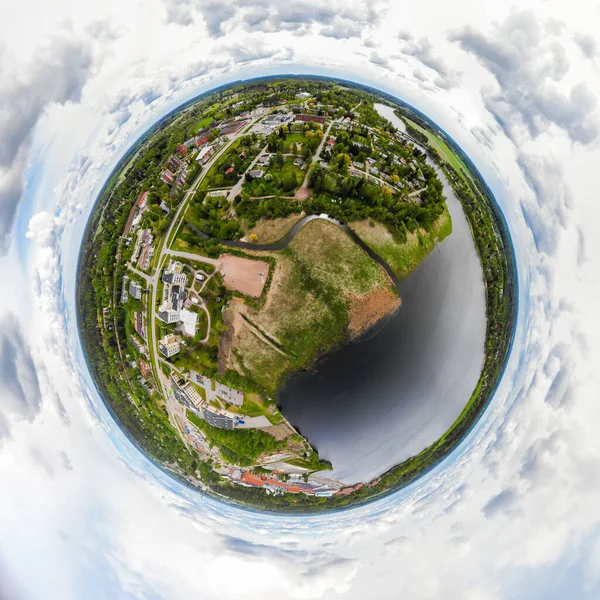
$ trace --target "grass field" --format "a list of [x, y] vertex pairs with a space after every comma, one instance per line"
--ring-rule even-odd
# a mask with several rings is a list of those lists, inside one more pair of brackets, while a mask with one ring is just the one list
[[213, 118], [212, 116], [206, 116], [201, 119], [196, 123], [194, 127], [195, 131], [197, 131], [201, 129], [206, 127], [212, 122]]
[[375, 293], [385, 291], [397, 304], [397, 294], [385, 272], [343, 232], [336, 226], [323, 220], [313, 220], [300, 231], [286, 250], [272, 255], [277, 257], [277, 265], [266, 302], [260, 310], [238, 305], [233, 345], [236, 355], [243, 358], [242, 372], [273, 395], [287, 374], [307, 367], [319, 356], [347, 339], [351, 306]]
[[430, 232], [423, 230], [407, 234], [407, 241], [403, 243], [394, 239], [385, 226], [377, 223], [372, 227], [368, 220], [351, 223], [350, 226], [355, 233], [375, 252], [387, 263], [398, 278], [404, 278], [413, 271], [434, 247], [436, 243], [440, 242], [452, 232], [452, 222], [447, 207]]
[[287, 217], [272, 219], [263, 218], [259, 219], [254, 227], [245, 229], [245, 233], [247, 237], [253, 234], [257, 237], [254, 241], [258, 244], [266, 244], [273, 243], [283, 238], [303, 216], [302, 214], [293, 214]]
[[450, 163], [467, 184], [471, 178], [468, 169], [460, 157], [455, 154], [441, 137], [421, 127], [416, 123], [406, 117], [403, 117], [408, 121], [410, 125], [427, 136], [430, 146], [435, 149], [446, 162]]
[[288, 146], [293, 143], [303, 143], [306, 141], [306, 137], [303, 132], [293, 132], [287, 134], [283, 142], [288, 145]]

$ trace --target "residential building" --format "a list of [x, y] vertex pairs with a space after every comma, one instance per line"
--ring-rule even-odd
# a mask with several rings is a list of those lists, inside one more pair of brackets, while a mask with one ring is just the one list
[[177, 157], [173, 155], [167, 161], [167, 167], [172, 171], [176, 171], [181, 168], [182, 164], [183, 164], [181, 160]]
[[166, 184], [168, 185], [172, 184], [175, 178], [175, 176], [169, 169], [165, 169], [161, 175], [160, 179]]
[[201, 417], [202, 417], [202, 409], [203, 399], [192, 383], [183, 381], [183, 379], [177, 380], [172, 373], [171, 378], [171, 388], [176, 399], [179, 403], [193, 411]]
[[132, 343], [139, 353], [145, 356], [147, 355], [147, 350], [146, 346], [137, 339], [135, 335], [131, 334], [130, 337]]
[[181, 348], [180, 344], [179, 339], [175, 334], [168, 334], [163, 338], [158, 341], [159, 350], [162, 354], [168, 358], [180, 352]]
[[256, 170], [252, 170], [247, 173], [254, 179], [259, 179], [263, 177], [264, 175], [264, 171], [257, 169]]
[[133, 316], [134, 322], [134, 328], [136, 332], [142, 339], [146, 339], [144, 323], [143, 316], [141, 312], [135, 312]]
[[323, 116], [307, 114], [299, 114], [295, 117], [297, 121], [308, 122], [312, 122], [320, 124], [325, 124], [327, 117]]
[[125, 275], [123, 278], [122, 285], [121, 297], [120, 299], [121, 303], [125, 303], [128, 302], [128, 294], [127, 285], [129, 280], [129, 276]]
[[180, 322], [180, 314], [179, 310], [175, 310], [170, 308], [165, 308], [161, 306], [158, 312], [158, 318], [162, 321], [168, 324]]
[[142, 299], [141, 298], [143, 289], [140, 283], [134, 280], [132, 280], [129, 285], [129, 294], [134, 298], [138, 300]]
[[167, 284], [176, 285], [180, 285], [187, 286], [187, 276], [183, 271], [183, 265], [178, 261], [170, 260], [169, 264], [163, 273], [162, 281]]

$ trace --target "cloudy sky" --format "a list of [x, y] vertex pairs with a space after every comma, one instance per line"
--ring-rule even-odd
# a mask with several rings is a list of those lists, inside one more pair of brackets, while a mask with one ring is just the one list
[[[409, 4], [389, 1], [155, 0], [88, 2], [21, 0], [0, 7], [0, 342], [0, 599], [209, 598], [394, 598], [425, 599], [600, 598], [600, 436], [599, 374], [600, 213], [596, 183], [600, 154], [600, 47], [597, 41], [600, 10], [592, 1], [526, 0], [516, 3], [426, 0]], [[243, 513], [194, 496], [154, 469], [117, 431], [94, 390], [82, 359], [74, 321], [74, 270], [83, 226], [100, 187], [128, 146], [160, 116], [192, 96], [226, 82], [271, 73], [329, 74], [372, 85], [413, 103], [444, 127], [466, 150], [493, 189], [507, 217], [518, 254], [521, 297], [517, 338], [507, 373], [487, 413], [465, 443], [449, 459], [415, 485], [374, 505], [339, 514], [307, 518], [279, 518]]]

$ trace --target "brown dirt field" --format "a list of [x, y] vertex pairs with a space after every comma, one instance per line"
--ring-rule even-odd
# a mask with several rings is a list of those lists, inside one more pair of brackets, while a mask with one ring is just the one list
[[223, 323], [227, 326], [227, 330], [221, 334], [219, 341], [218, 354], [218, 374], [223, 375], [228, 368], [232, 368], [231, 361], [231, 346], [236, 332], [239, 328], [241, 319], [240, 310], [245, 306], [240, 298], [233, 298], [229, 304], [223, 315]]
[[265, 262], [224, 254], [217, 260], [218, 268], [223, 278], [223, 282], [226, 287], [231, 290], [240, 292], [249, 296], [257, 298], [261, 296], [265, 284], [267, 280], [270, 265]]
[[296, 192], [294, 196], [295, 200], [305, 200], [309, 197], [310, 193], [307, 187], [301, 186]]
[[268, 244], [273, 243], [283, 238], [304, 215], [293, 214], [287, 217], [275, 219], [260, 219], [253, 228], [249, 229], [244, 239], [245, 241], [251, 234], [255, 234], [257, 237], [256, 243], [261, 244]]
[[349, 335], [353, 339], [359, 336], [384, 318], [398, 310], [401, 304], [400, 298], [391, 291], [386, 289], [379, 289], [366, 296], [351, 298], [348, 327]]

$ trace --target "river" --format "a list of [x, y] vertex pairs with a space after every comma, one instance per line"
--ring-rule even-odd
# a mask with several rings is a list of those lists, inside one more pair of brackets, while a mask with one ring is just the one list
[[[313, 371], [292, 377], [278, 397], [283, 413], [319, 451], [321, 457], [332, 462], [334, 469], [331, 475], [348, 483], [373, 479], [393, 466], [418, 453], [439, 438], [461, 413], [475, 386], [482, 367], [486, 324], [484, 287], [481, 267], [464, 213], [444, 174], [438, 169], [453, 222], [453, 233], [428, 256], [412, 274], [400, 282], [399, 291], [403, 304], [399, 312], [376, 332], [358, 342], [337, 349], [319, 362]], [[377, 104], [376, 110], [398, 127], [404, 126], [389, 107]]]

